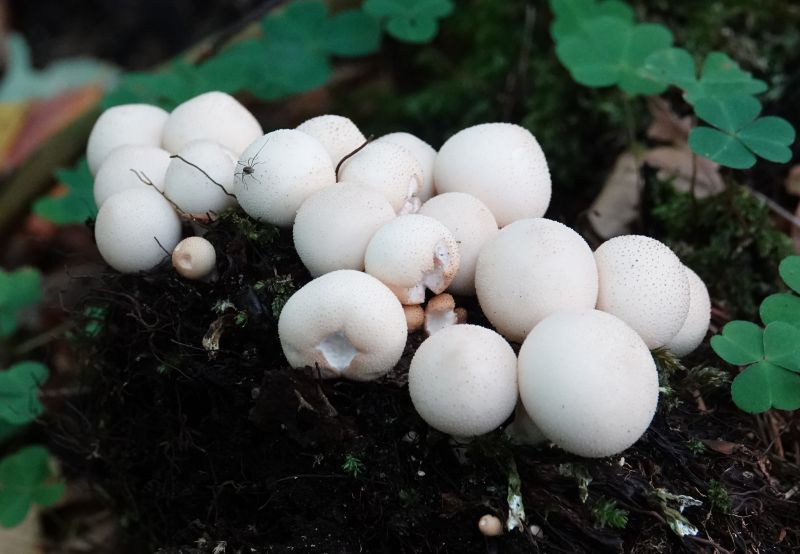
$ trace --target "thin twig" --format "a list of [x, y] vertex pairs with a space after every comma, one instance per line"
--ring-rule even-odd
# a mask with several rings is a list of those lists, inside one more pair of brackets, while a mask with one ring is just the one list
[[363, 144], [342, 158], [337, 165], [335, 171], [336, 178], [338, 183], [339, 177], [339, 171], [344, 162], [348, 159], [356, 154], [369, 144], [373, 139], [375, 135], [370, 135]]
[[199, 171], [208, 179], [214, 184], [221, 189], [223, 193], [232, 198], [236, 198], [235, 195], [227, 191], [223, 185], [219, 183], [215, 180], [203, 169], [194, 163], [187, 160], [178, 154], [170, 155], [170, 158], [176, 158], [193, 167]]
[[751, 194], [764, 202], [771, 210], [794, 226], [800, 227], [800, 218], [799, 218], [762, 193], [749, 187], [745, 187]]

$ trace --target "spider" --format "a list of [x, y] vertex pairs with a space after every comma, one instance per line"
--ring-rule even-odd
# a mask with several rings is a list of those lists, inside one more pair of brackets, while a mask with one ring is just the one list
[[241, 166], [242, 169], [234, 174], [234, 178], [239, 178], [244, 186], [245, 190], [247, 189], [247, 185], [245, 181], [245, 176], [250, 176], [258, 182], [260, 182], [256, 177], [252, 177], [255, 171], [255, 166], [265, 162], [257, 160], [261, 152], [268, 142], [264, 140], [264, 142], [254, 156], [252, 156], [244, 162], [241, 161], [237, 161], [237, 166]]

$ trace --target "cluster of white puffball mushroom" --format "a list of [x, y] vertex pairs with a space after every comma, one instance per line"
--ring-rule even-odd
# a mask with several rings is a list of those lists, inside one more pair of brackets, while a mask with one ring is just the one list
[[[369, 142], [351, 120], [334, 114], [315, 117], [295, 128], [264, 133], [255, 118], [231, 96], [213, 91], [189, 100], [170, 113], [146, 104], [109, 108], [94, 125], [87, 151], [99, 211], [95, 228], [99, 251], [110, 266], [124, 273], [152, 269], [170, 252], [177, 271], [186, 278], [212, 278], [215, 265], [214, 247], [201, 237], [182, 238], [181, 217], [207, 218], [237, 204], [252, 218], [292, 230], [296, 251], [313, 278], [289, 299], [279, 317], [280, 342], [292, 368], [314, 367], [323, 378], [376, 379], [390, 372], [401, 358], [410, 331], [430, 334], [413, 355], [408, 376], [410, 396], [419, 415], [434, 429], [464, 439], [491, 432], [517, 413], [506, 430], [516, 442], [532, 444], [548, 440], [567, 451], [586, 457], [603, 457], [624, 451], [645, 432], [656, 410], [659, 378], [650, 350], [664, 346], [680, 357], [696, 349], [708, 330], [711, 306], [705, 285], [667, 246], [647, 236], [620, 236], [607, 241], [593, 252], [582, 236], [563, 224], [543, 218], [551, 198], [551, 181], [545, 157], [534, 136], [521, 126], [504, 123], [479, 124], [456, 133], [438, 151], [409, 133], [393, 133]], [[493, 329], [465, 323], [466, 313], [451, 296], [475, 296]], [[518, 356], [508, 341], [521, 344]]]

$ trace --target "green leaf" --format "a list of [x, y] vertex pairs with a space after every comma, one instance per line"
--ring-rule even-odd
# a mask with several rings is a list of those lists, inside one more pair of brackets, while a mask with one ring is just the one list
[[688, 139], [688, 143], [692, 150], [701, 156], [725, 166], [737, 169], [746, 169], [752, 167], [756, 161], [756, 157], [735, 137], [712, 128], [701, 126], [691, 130]]
[[7, 369], [0, 372], [0, 419], [12, 425], [23, 425], [32, 421], [42, 413], [44, 409], [38, 397], [40, 386], [47, 380], [49, 372], [45, 366], [37, 362], [27, 361], [16, 363]]
[[760, 316], [764, 324], [767, 325], [778, 320], [800, 328], [800, 297], [790, 294], [781, 293], [768, 296], [762, 303], [759, 309]]
[[779, 266], [779, 273], [784, 282], [793, 290], [800, 293], [800, 255], [787, 256], [782, 260]]
[[7, 440], [12, 437], [19, 433], [25, 426], [23, 425], [16, 425], [12, 424], [0, 419], [0, 445]]
[[36, 305], [41, 300], [41, 274], [33, 268], [23, 268], [12, 272], [6, 272], [0, 269], [0, 338], [7, 337], [16, 331], [18, 323], [18, 312], [22, 309]]
[[766, 361], [760, 361], [746, 369], [735, 378], [731, 387], [733, 401], [742, 410], [749, 413], [759, 413], [774, 408], [785, 410], [792, 410], [800, 408], [800, 376]]
[[576, 81], [587, 86], [597, 87], [617, 85], [624, 91], [633, 94], [658, 94], [666, 88], [665, 84], [651, 78], [644, 72], [645, 60], [654, 52], [668, 48], [672, 42], [672, 36], [668, 29], [662, 25], [646, 24], [636, 25], [615, 17], [605, 16], [583, 22], [580, 30], [563, 38], [557, 45], [556, 51], [557, 55]]
[[762, 158], [779, 163], [785, 163], [791, 160], [792, 152], [789, 146], [795, 139], [795, 129], [785, 120], [778, 117], [769, 116], [760, 118], [739, 131], [738, 137], [749, 149]]
[[781, 321], [776, 321], [768, 324], [764, 331], [764, 349], [766, 361], [770, 362], [783, 368], [791, 371], [800, 372], [800, 328]]
[[40, 446], [29, 446], [1, 460], [0, 461], [0, 524], [4, 527], [14, 527], [25, 519], [31, 504], [46, 506], [52, 505], [62, 497], [65, 489], [64, 485], [57, 477], [53, 469], [49, 454], [46, 449]]
[[157, 105], [167, 110], [171, 110], [181, 103], [199, 94], [212, 90], [231, 90], [222, 79], [214, 80], [206, 78], [206, 74], [193, 65], [179, 59], [162, 71], [150, 73], [139, 72], [129, 73], [125, 75], [118, 86], [103, 98], [102, 107], [106, 108], [118, 105], [132, 103], [147, 103]]
[[366, 55], [374, 53], [380, 48], [380, 25], [377, 19], [361, 10], [355, 9], [340, 12], [334, 15], [329, 21], [325, 29], [323, 40], [327, 51], [333, 55], [346, 57]]
[[55, 175], [58, 180], [66, 186], [67, 190], [66, 194], [56, 197], [45, 196], [38, 199], [33, 206], [33, 211], [41, 217], [59, 225], [83, 223], [88, 219], [96, 218], [97, 210], [93, 195], [93, 180], [84, 156], [73, 168], [57, 170]]
[[451, 14], [454, 7], [452, 0], [366, 0], [363, 5], [363, 10], [368, 14], [382, 21], [388, 33], [398, 40], [414, 43], [422, 43], [427, 42], [435, 36], [438, 28], [438, 20]]
[[242, 41], [232, 45], [215, 56], [208, 59], [197, 67], [200, 82], [216, 83], [216, 90], [233, 94], [246, 89], [251, 81], [266, 69], [264, 46], [261, 40], [256, 39]]
[[724, 360], [734, 365], [744, 365], [762, 360], [764, 356], [764, 341], [762, 328], [752, 322], [742, 321], [731, 321], [723, 327], [722, 334], [712, 337], [711, 346], [715, 353]]
[[754, 120], [761, 111], [761, 103], [752, 96], [744, 95], [735, 95], [725, 98], [701, 98], [694, 105], [695, 113], [702, 119], [720, 129], [729, 133], [735, 133]]
[[762, 81], [753, 78], [751, 74], [741, 69], [738, 63], [722, 52], [711, 52], [706, 58], [702, 66], [700, 78], [694, 90], [687, 90], [686, 98], [688, 102], [693, 104], [702, 97], [718, 97], [732, 95], [752, 95], [767, 91], [767, 85]]
[[594, 18], [604, 16], [615, 17], [623, 21], [632, 23], [634, 19], [634, 13], [632, 8], [624, 2], [612, 0], [598, 3], [594, 0], [551, 0], [550, 5], [555, 17], [550, 29], [551, 35], [556, 43], [568, 35], [580, 31], [584, 22]]
[[669, 83], [684, 89], [695, 87], [697, 82], [694, 58], [683, 48], [668, 48], [654, 52], [647, 57], [644, 64], [644, 71], [649, 75], [662, 82]]

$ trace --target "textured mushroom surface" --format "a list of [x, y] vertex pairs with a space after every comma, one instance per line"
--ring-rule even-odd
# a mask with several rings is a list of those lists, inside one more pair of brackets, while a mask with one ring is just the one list
[[466, 324], [448, 327], [437, 332], [422, 343], [412, 359], [409, 371], [409, 392], [415, 408], [422, 418], [432, 427], [444, 433], [463, 438], [485, 434], [497, 428], [513, 412], [517, 399], [517, 383], [516, 356], [508, 343], [496, 332], [480, 326]]
[[418, 214], [429, 216], [443, 223], [452, 233], [459, 245], [460, 263], [458, 273], [448, 288], [450, 292], [461, 295], [475, 295], [475, 268], [479, 254], [484, 244], [496, 235], [498, 231], [497, 224], [490, 210], [479, 200], [473, 196], [465, 193], [444, 193], [428, 200], [419, 210]]
[[357, 183], [374, 188], [384, 195], [398, 214], [417, 212], [421, 203], [418, 196], [423, 180], [423, 174], [419, 162], [405, 149], [389, 142], [372, 142], [342, 164], [338, 176], [340, 181]]
[[316, 139], [298, 130], [281, 129], [268, 133], [251, 144], [242, 154], [238, 162], [234, 180], [235, 194], [242, 208], [252, 217], [279, 226], [288, 227], [293, 224], [297, 211], [305, 200], [325, 186], [336, 183], [334, 167], [326, 150]]
[[603, 457], [621, 452], [638, 440], [648, 427], [655, 412], [658, 398], [658, 376], [655, 364], [648, 348], [635, 331], [615, 316], [595, 310], [554, 313], [536, 326], [522, 345], [519, 355], [519, 387], [521, 399], [527, 413], [546, 437], [564, 450], [585, 457]]
[[165, 194], [181, 211], [192, 214], [218, 213], [236, 204], [236, 200], [233, 196], [233, 182], [236, 159], [232, 153], [216, 142], [205, 140], [197, 140], [188, 143], [180, 151], [177, 157], [171, 159], [165, 178]]
[[397, 217], [383, 226], [377, 231], [368, 244], [365, 256], [365, 270], [385, 284], [394, 292], [403, 304], [420, 304], [424, 302], [426, 288], [438, 294], [444, 291], [452, 281], [458, 270], [460, 257], [457, 243], [451, 232], [441, 223], [432, 218], [416, 214], [410, 214]]
[[610, 313], [620, 318], [638, 332], [650, 349], [663, 346], [678, 333], [687, 317], [690, 299], [689, 281], [683, 265], [675, 254], [664, 244], [649, 237], [638, 235], [628, 235], [613, 238], [600, 245], [595, 252], [599, 281], [597, 309]]
[[207, 239], [197, 236], [188, 237], [179, 242], [173, 251], [171, 257], [173, 265], [178, 273], [182, 276], [188, 279], [203, 279], [212, 274], [215, 269], [216, 263], [216, 253], [213, 246]]
[[505, 227], [483, 246], [476, 265], [475, 283], [478, 299], [484, 314], [500, 333], [516, 342], [522, 342], [530, 331], [543, 319], [554, 312], [570, 309], [588, 309], [594, 307], [597, 299], [598, 280], [594, 257], [588, 244], [573, 230], [560, 223], [543, 218], [519, 220]]
[[102, 257], [108, 264], [119, 272], [126, 273], [149, 270], [168, 257], [181, 238], [181, 224], [179, 218], [170, 204], [158, 191], [145, 188], [131, 188], [118, 193], [108, 198], [98, 212], [94, 229], [97, 246]]
[[338, 183], [322, 189], [305, 200], [298, 211], [294, 224], [293, 233], [295, 249], [306, 267], [314, 277], [339, 269], [363, 270], [367, 245], [379, 228], [396, 217], [393, 209], [383, 195], [370, 187], [349, 183]]
[[156, 147], [161, 145], [162, 130], [169, 116], [168, 112], [156, 106], [145, 104], [127, 104], [109, 108], [102, 113], [95, 123], [89, 136], [86, 152], [88, 165], [92, 175], [96, 175], [103, 161], [116, 148], [126, 145], [138, 145]]
[[94, 181], [93, 192], [96, 205], [99, 207], [112, 195], [127, 189], [139, 187], [150, 187], [140, 177], [147, 179], [160, 191], [164, 191], [164, 179], [170, 160], [168, 152], [156, 146], [126, 145], [115, 149], [106, 157], [98, 170]]
[[407, 323], [403, 307], [391, 291], [374, 277], [354, 270], [339, 270], [324, 275], [308, 283], [289, 298], [280, 314], [278, 330], [284, 354], [292, 367], [318, 367], [323, 378], [344, 377], [355, 380], [366, 381], [379, 378], [393, 368], [401, 357], [407, 339]]
[[194, 97], [179, 105], [171, 112], [164, 126], [161, 141], [164, 149], [172, 153], [178, 153], [190, 142], [196, 140], [211, 140], [217, 142], [238, 156], [255, 140], [263, 135], [262, 128], [256, 119], [245, 107], [229, 94], [217, 91], [211, 91]]
[[486, 123], [467, 128], [450, 137], [440, 149], [435, 161], [434, 178], [436, 189], [439, 193], [452, 192], [464, 192], [473, 195], [486, 204], [494, 215], [499, 226], [503, 227], [519, 219], [540, 217], [544, 215], [549, 205], [551, 194], [551, 180], [545, 156], [534, 136], [524, 128], [510, 123]]
[[700, 277], [688, 267], [684, 266], [689, 281], [690, 293], [689, 309], [686, 319], [678, 333], [664, 345], [675, 355], [681, 357], [690, 353], [698, 347], [707, 334], [710, 322], [711, 310], [711, 303], [707, 287]]
[[365, 143], [366, 139], [356, 125], [348, 118], [337, 115], [328, 114], [315, 117], [308, 120], [299, 125], [296, 129], [309, 135], [318, 140], [328, 153], [335, 168], [341, 159], [352, 152]]
[[422, 171], [423, 177], [422, 185], [418, 195], [420, 202], [424, 203], [436, 194], [434, 179], [434, 164], [437, 153], [435, 149], [426, 142], [409, 133], [403, 132], [394, 132], [381, 137], [375, 142], [386, 142], [394, 144], [404, 148], [416, 159], [419, 164]]

